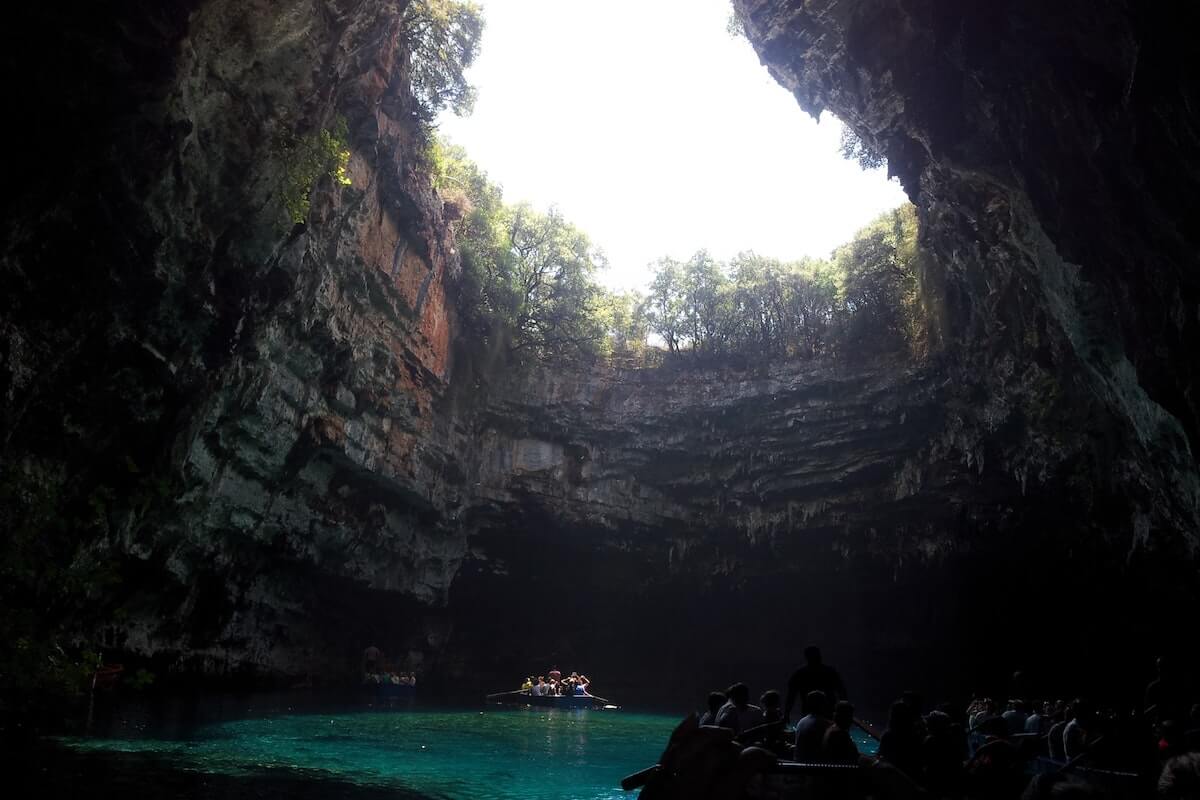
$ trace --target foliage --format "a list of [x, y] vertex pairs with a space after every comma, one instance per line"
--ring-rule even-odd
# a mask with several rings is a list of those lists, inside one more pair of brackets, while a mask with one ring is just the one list
[[608, 351], [615, 355], [640, 356], [644, 353], [649, 329], [648, 306], [640, 293], [632, 291], [604, 293], [601, 299], [601, 311], [605, 332]]
[[612, 309], [593, 277], [605, 261], [584, 234], [554, 210], [542, 214], [529, 206], [504, 204], [502, 193], [468, 157], [462, 149], [434, 141], [428, 158], [434, 185], [444, 197], [450, 197], [467, 212], [455, 227], [463, 270], [459, 288], [466, 320], [484, 340], [502, 339], [509, 354], [539, 358], [595, 356], [609, 349], [607, 334]]
[[648, 293], [609, 293], [598, 287], [593, 278], [604, 262], [583, 233], [553, 210], [542, 214], [525, 205], [511, 206], [462, 149], [434, 141], [427, 158], [435, 189], [466, 212], [454, 225], [463, 267], [459, 303], [475, 340], [502, 343], [510, 354], [546, 359], [606, 356], [649, 356], [648, 342], [655, 342], [670, 355], [701, 362], [730, 357], [745, 360], [830, 357], [922, 348], [925, 338], [925, 317], [918, 298], [918, 260], [916, 209], [908, 205], [879, 217], [826, 260], [807, 258], [790, 263], [744, 251], [725, 263], [701, 249], [684, 262], [664, 257], [653, 264]]
[[350, 185], [351, 181], [347, 174], [350, 152], [348, 142], [348, 130], [346, 120], [338, 116], [332, 128], [326, 128], [308, 136], [286, 135], [279, 144], [284, 164], [284, 178], [281, 192], [284, 205], [292, 222], [303, 222], [307, 217], [310, 206], [312, 190], [319, 179], [328, 176], [341, 185]]
[[459, 0], [413, 0], [404, 11], [404, 31], [411, 59], [411, 88], [422, 122], [431, 123], [444, 108], [450, 108], [455, 114], [464, 115], [471, 113], [477, 92], [466, 80], [465, 72], [477, 58], [484, 25], [481, 9], [476, 3]]
[[925, 317], [918, 298], [916, 270], [919, 257], [915, 208], [906, 206], [881, 216], [835, 252], [832, 260], [803, 259], [789, 264], [748, 252], [740, 253], [728, 263], [717, 262], [705, 251], [696, 252], [686, 263], [664, 258], [657, 261], [645, 304], [648, 326], [672, 354], [685, 354], [698, 362], [728, 355], [750, 360], [840, 356], [918, 348], [925, 342]]
[[840, 299], [846, 313], [843, 337], [847, 345], [859, 348], [876, 348], [879, 342], [904, 341], [915, 348], [922, 345], [927, 335], [925, 315], [919, 301], [917, 260], [922, 257], [917, 242], [917, 220], [914, 206], [906, 205], [881, 216], [856, 234], [852, 241], [835, 252], [834, 261], [843, 278]]
[[735, 10], [731, 8], [728, 14], [726, 22], [726, 32], [732, 38], [748, 38], [745, 24], [742, 19]]
[[863, 170], [876, 169], [887, 165], [887, 157], [873, 145], [844, 123], [841, 130], [839, 151], [844, 158], [856, 162]]

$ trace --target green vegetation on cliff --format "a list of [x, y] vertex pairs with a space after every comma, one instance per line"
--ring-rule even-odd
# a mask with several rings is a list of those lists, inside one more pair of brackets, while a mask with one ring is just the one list
[[909, 204], [879, 216], [828, 258], [785, 262], [746, 251], [723, 263], [701, 249], [684, 262], [664, 257], [654, 264], [648, 294], [606, 292], [594, 280], [605, 261], [582, 232], [553, 210], [542, 214], [525, 205], [506, 205], [501, 192], [459, 147], [434, 142], [429, 160], [435, 186], [461, 219], [455, 224], [464, 269], [460, 295], [467, 323], [483, 341], [503, 340], [509, 353], [541, 358], [592, 357], [612, 354], [643, 359], [660, 347], [668, 356], [703, 362], [733, 358], [741, 361], [854, 355], [898, 351], [918, 352], [926, 347], [928, 325], [918, 292], [919, 250], [915, 209]]
[[458, 0], [413, 0], [406, 9], [404, 15], [405, 38], [411, 58], [411, 89], [418, 106], [418, 113], [424, 122], [431, 123], [440, 111], [447, 108], [457, 114], [470, 114], [477, 93], [465, 78], [465, 71], [477, 58], [484, 25], [481, 9], [475, 3]]

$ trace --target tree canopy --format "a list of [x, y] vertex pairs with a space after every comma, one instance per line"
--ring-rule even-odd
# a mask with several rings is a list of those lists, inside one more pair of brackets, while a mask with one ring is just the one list
[[463, 267], [459, 290], [464, 319], [479, 340], [502, 343], [511, 357], [540, 359], [591, 358], [612, 355], [645, 359], [657, 350], [682, 363], [707, 363], [729, 358], [748, 361], [839, 357], [919, 350], [925, 345], [927, 325], [918, 290], [919, 251], [915, 209], [909, 204], [879, 216], [827, 259], [804, 258], [790, 263], [745, 250], [726, 262], [701, 249], [684, 261], [664, 257], [652, 264], [648, 292], [608, 292], [595, 281], [606, 261], [586, 235], [555, 210], [540, 212], [527, 205], [511, 205], [461, 148], [435, 142], [430, 156], [434, 182], [446, 203], [460, 207], [461, 219], [454, 223]]
[[448, 108], [458, 115], [470, 114], [476, 98], [476, 89], [466, 80], [465, 71], [477, 58], [485, 22], [480, 7], [470, 0], [412, 0], [404, 12], [404, 33], [411, 56], [411, 89], [423, 121], [430, 124], [443, 109]]

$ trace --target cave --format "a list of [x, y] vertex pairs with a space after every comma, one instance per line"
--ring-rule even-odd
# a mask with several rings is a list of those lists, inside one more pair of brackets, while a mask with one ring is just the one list
[[[399, 0], [124, 0], [78, 8], [26, 4], [11, 12], [2, 53], [12, 116], [0, 262], [0, 385], [3, 391], [4, 640], [102, 649], [156, 670], [167, 685], [284, 684], [304, 677], [334, 685], [354, 674], [365, 642], [380, 640], [421, 668], [431, 689], [449, 697], [509, 683], [536, 662], [586, 663], [628, 702], [687, 704], [736, 677], [764, 687], [797, 665], [804, 646], [817, 642], [879, 709], [906, 688], [947, 699], [1003, 691], [1014, 669], [1029, 673], [1047, 695], [1086, 693], [1136, 704], [1160, 654], [1197, 665], [1200, 402], [1200, 232], [1200, 66], [1189, 50], [1200, 8], [1176, 1], [735, 0], [736, 15], [769, 73], [813, 116], [829, 110], [883, 156], [915, 206], [930, 267], [920, 280], [935, 317], [938, 346], [924, 358], [631, 369], [614, 364], [502, 366], [463, 333], [454, 210], [433, 187], [421, 151]], [[280, 224], [281, 135], [326, 128], [336, 116], [347, 122], [347, 182], [317, 180], [302, 222]]]

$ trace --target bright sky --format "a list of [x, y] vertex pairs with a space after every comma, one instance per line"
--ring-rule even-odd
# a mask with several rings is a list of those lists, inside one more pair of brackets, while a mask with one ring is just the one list
[[445, 114], [438, 125], [444, 136], [461, 145], [504, 191], [508, 202], [528, 201], [541, 210], [556, 206], [608, 254], [610, 268], [600, 279], [612, 288], [645, 287], [649, 263], [664, 255], [683, 260], [702, 247], [723, 260], [744, 249], [788, 260], [806, 255], [825, 256], [876, 215], [905, 201], [903, 191], [880, 170], [866, 173], [837, 154], [840, 124], [826, 113], [819, 124], [802, 112], [790, 94], [772, 80], [747, 41], [726, 33], [729, 0], [480, 0], [487, 23], [480, 57], [468, 75], [480, 93], [473, 115], [462, 119]]

